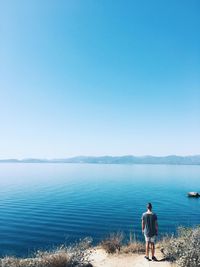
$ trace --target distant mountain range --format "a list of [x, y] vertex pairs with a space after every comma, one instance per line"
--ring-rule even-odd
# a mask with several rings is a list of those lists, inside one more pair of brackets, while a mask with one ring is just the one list
[[126, 155], [124, 156], [101, 156], [97, 157], [91, 156], [80, 156], [63, 159], [38, 159], [34, 158], [20, 159], [22, 160], [16, 159], [2, 159], [1, 158], [0, 163], [80, 163], [101, 164], [161, 164], [182, 165], [200, 165], [200, 155], [186, 156], [180, 156], [172, 155], [159, 157], [155, 156], [138, 156]]

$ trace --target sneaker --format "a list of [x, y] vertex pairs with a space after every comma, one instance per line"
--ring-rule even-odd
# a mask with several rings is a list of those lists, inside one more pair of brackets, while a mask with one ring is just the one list
[[156, 257], [154, 255], [152, 258], [152, 261], [158, 261]]
[[149, 261], [151, 261], [151, 259], [149, 257], [145, 256], [144, 258]]

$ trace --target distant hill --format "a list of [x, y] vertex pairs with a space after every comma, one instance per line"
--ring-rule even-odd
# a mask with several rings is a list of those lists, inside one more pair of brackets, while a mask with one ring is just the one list
[[200, 165], [200, 155], [188, 156], [180, 156], [172, 155], [160, 157], [154, 156], [141, 156], [139, 157], [130, 155], [127, 155], [123, 156], [102, 156], [98, 157], [88, 156], [80, 156], [63, 159], [37, 159], [33, 158], [25, 159], [18, 160], [20, 159], [4, 159], [0, 160], [0, 163], [79, 163], [100, 164], [161, 164], [182, 165]]

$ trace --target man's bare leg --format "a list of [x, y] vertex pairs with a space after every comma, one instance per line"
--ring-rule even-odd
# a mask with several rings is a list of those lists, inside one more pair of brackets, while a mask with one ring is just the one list
[[146, 244], [146, 257], [150, 258], [149, 257], [149, 250], [150, 242], [147, 241]]
[[152, 259], [153, 261], [157, 261], [157, 258], [155, 256], [155, 245], [152, 241], [151, 243], [151, 247]]
[[155, 255], [155, 244], [151, 242], [151, 249], [152, 257], [156, 256]]

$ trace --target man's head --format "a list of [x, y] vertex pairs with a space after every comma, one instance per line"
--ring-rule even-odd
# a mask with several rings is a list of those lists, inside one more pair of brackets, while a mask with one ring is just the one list
[[150, 211], [152, 210], [152, 205], [153, 204], [149, 203], [147, 205], [147, 210], [151, 210]]

